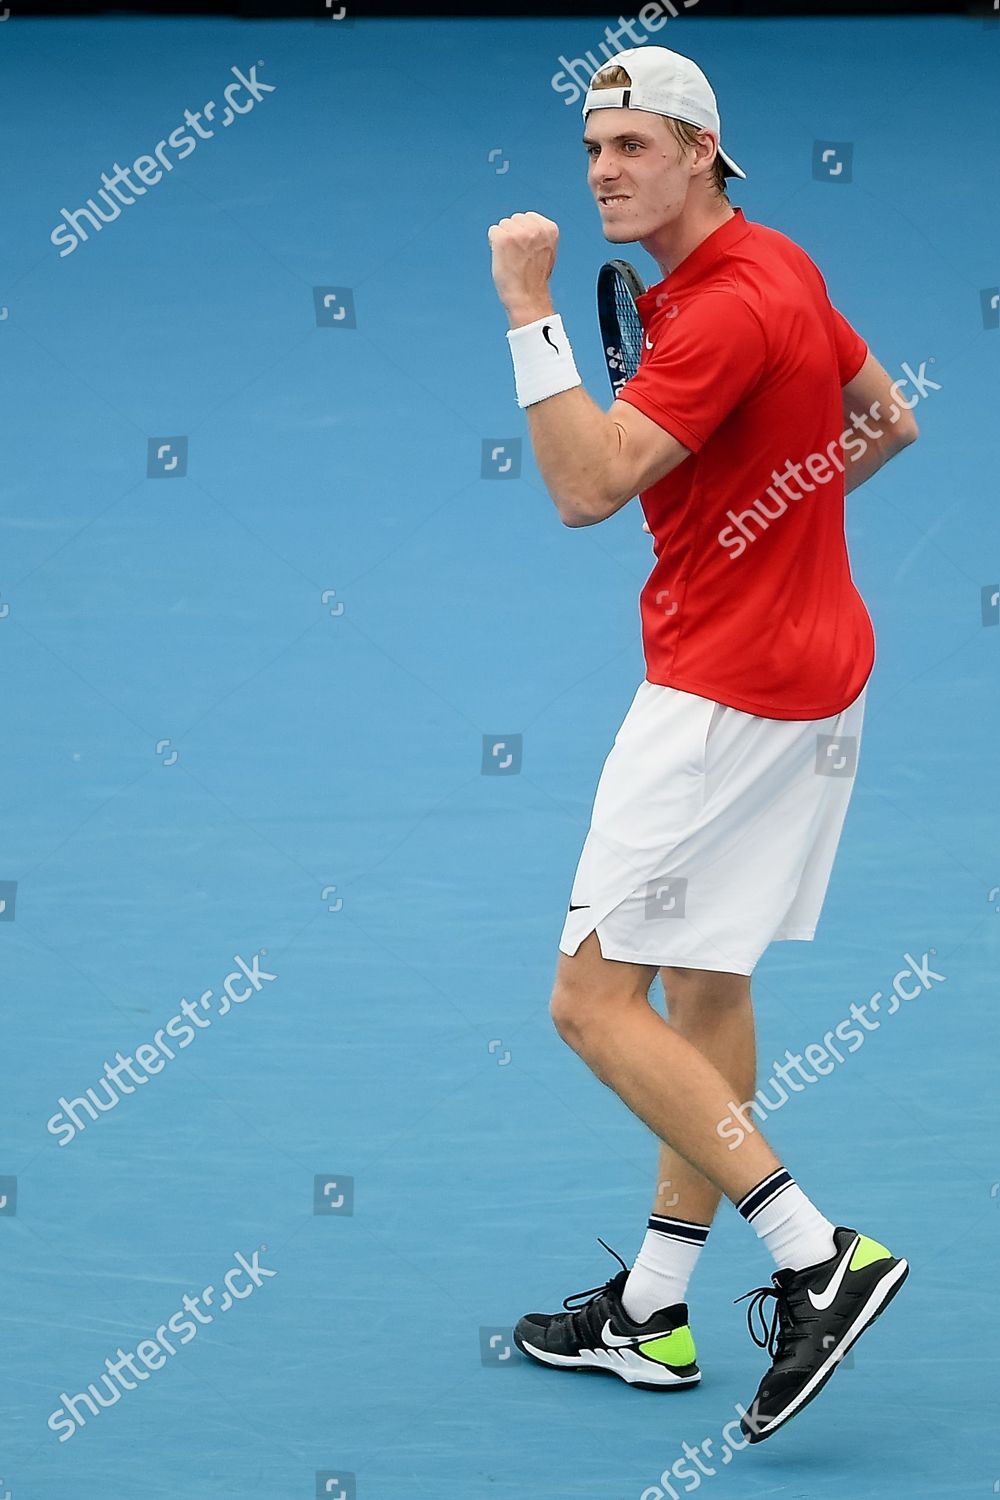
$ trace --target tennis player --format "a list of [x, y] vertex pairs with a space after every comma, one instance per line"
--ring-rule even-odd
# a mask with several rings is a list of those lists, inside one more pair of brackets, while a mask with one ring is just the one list
[[[740, 1424], [749, 1442], [768, 1437], [819, 1393], [847, 1351], [899, 1290], [909, 1267], [873, 1237], [827, 1219], [774, 1154], [749, 1113], [756, 1071], [750, 976], [770, 941], [813, 938], [852, 789], [874, 647], [872, 624], [851, 576], [844, 532], [844, 497], [918, 436], [907, 399], [829, 298], [821, 272], [801, 247], [729, 203], [726, 179], [746, 175], [721, 146], [719, 110], [707, 78], [691, 60], [656, 45], [624, 50], [595, 73], [583, 107], [589, 182], [607, 241], [642, 244], [663, 274], [637, 301], [645, 339], [639, 368], [606, 412], [583, 390], [565, 328], [549, 294], [559, 227], [537, 212], [515, 213], [489, 228], [494, 285], [507, 312], [518, 404], [525, 409], [536, 462], [562, 522], [572, 527], [600, 524], [638, 494], [656, 558], [639, 600], [646, 672], [604, 764], [563, 930], [550, 1012], [561, 1036], [662, 1142], [652, 1216], [636, 1260], [601, 1287], [565, 1300], [566, 1313], [525, 1315], [514, 1333], [521, 1351], [551, 1368], [608, 1370], [635, 1386], [673, 1391], [701, 1379], [684, 1299], [721, 1195], [728, 1197], [775, 1258], [772, 1285], [748, 1294], [750, 1333], [773, 1360]], [[669, 1021], [649, 1004], [650, 985], [660, 971]]]

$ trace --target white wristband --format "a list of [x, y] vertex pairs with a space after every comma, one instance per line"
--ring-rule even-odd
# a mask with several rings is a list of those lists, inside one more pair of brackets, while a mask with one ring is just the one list
[[508, 330], [506, 335], [512, 355], [518, 406], [523, 408], [582, 384], [560, 314], [554, 313], [523, 326]]

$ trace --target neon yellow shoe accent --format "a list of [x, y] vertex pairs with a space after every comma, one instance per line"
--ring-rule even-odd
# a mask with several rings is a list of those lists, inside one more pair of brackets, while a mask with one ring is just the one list
[[679, 1367], [695, 1363], [696, 1359], [696, 1347], [689, 1327], [685, 1325], [666, 1335], [657, 1338], [639, 1346], [639, 1351], [654, 1361], [664, 1364]]
[[856, 1271], [882, 1259], [891, 1258], [891, 1253], [887, 1248], [862, 1234], [849, 1264], [849, 1271]]

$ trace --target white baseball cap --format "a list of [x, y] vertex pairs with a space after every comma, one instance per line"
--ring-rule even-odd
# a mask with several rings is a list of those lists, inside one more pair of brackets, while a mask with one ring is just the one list
[[596, 72], [594, 76], [617, 64], [626, 69], [632, 80], [631, 87], [589, 88], [585, 98], [583, 116], [594, 108], [617, 107], [643, 110], [671, 117], [712, 132], [719, 142], [718, 153], [724, 164], [725, 175], [745, 179], [746, 174], [721, 147], [721, 125], [716, 97], [705, 74], [692, 60], [678, 53], [655, 44], [624, 50], [607, 60]]

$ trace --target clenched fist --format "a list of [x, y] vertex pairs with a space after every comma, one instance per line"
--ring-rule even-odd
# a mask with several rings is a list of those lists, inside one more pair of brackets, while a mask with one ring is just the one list
[[554, 267], [559, 230], [554, 222], [535, 212], [519, 212], [501, 220], [487, 231], [492, 253], [492, 274], [499, 298], [507, 310], [512, 324], [531, 321], [553, 312], [548, 283]]

